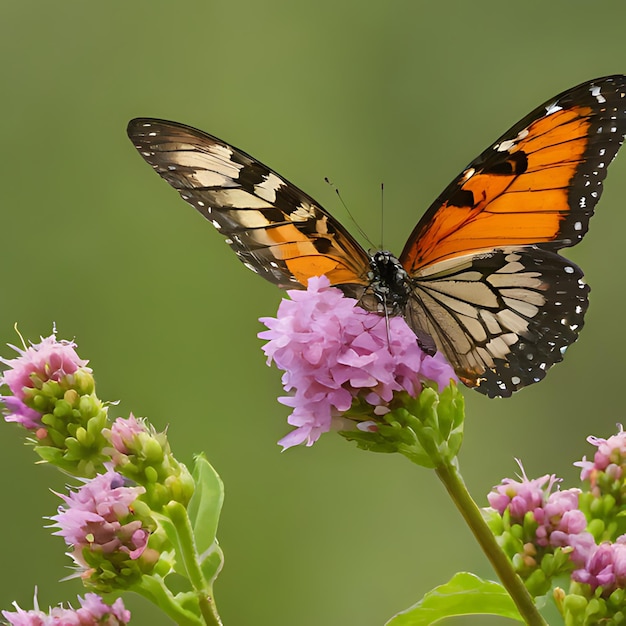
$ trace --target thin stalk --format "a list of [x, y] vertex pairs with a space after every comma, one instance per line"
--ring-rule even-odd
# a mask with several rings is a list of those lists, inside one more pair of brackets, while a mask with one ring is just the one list
[[186, 510], [180, 503], [171, 503], [167, 508], [169, 517], [175, 526], [178, 536], [180, 552], [188, 578], [197, 595], [200, 611], [207, 626], [222, 626], [222, 622], [217, 610], [213, 596], [212, 586], [206, 581], [201, 568], [190, 521]]
[[498, 544], [495, 537], [485, 521], [479, 508], [472, 498], [464, 483], [456, 466], [447, 461], [443, 461], [435, 470], [439, 478], [445, 486], [453, 501], [467, 523], [482, 549], [488, 558], [500, 580], [514, 601], [521, 615], [529, 626], [548, 626], [538, 611], [533, 600], [520, 577], [516, 573], [511, 563]]

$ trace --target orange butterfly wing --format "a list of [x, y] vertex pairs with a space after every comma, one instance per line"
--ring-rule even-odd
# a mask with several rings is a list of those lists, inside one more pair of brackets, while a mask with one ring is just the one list
[[587, 231], [589, 220], [601, 194], [607, 167], [621, 146], [626, 128], [626, 79], [622, 76], [612, 76], [582, 84], [557, 96], [535, 110], [508, 131], [471, 163], [446, 189], [422, 217], [409, 238], [399, 259], [411, 275], [422, 267], [459, 255], [500, 247], [547, 243], [552, 250], [577, 244]]

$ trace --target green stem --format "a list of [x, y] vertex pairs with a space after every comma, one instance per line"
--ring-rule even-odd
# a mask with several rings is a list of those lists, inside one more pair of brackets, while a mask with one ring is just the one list
[[200, 617], [182, 608], [177, 600], [173, 597], [171, 593], [160, 577], [145, 575], [142, 579], [140, 583], [132, 587], [132, 591], [147, 599], [154, 604], [173, 620], [172, 621], [180, 626], [202, 626], [203, 623]]
[[200, 609], [207, 626], [222, 626], [222, 621], [217, 611], [212, 592], [199, 598]]
[[452, 499], [494, 568], [503, 585], [511, 596], [521, 615], [529, 626], [548, 626], [538, 611], [533, 600], [520, 577], [516, 573], [511, 563], [498, 544], [495, 537], [485, 521], [479, 508], [473, 500], [462, 479], [457, 467], [445, 459], [435, 470], [438, 476], [445, 486]]
[[201, 569], [195, 543], [192, 527], [185, 507], [179, 503], [170, 503], [166, 508], [169, 517], [176, 528], [180, 552], [188, 578], [196, 594], [200, 611], [207, 626], [222, 626], [222, 622], [215, 604], [212, 587], [206, 580]]

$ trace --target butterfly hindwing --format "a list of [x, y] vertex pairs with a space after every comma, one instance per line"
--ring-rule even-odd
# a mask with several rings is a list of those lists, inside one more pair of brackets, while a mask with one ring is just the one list
[[626, 76], [611, 76], [587, 82], [562, 93], [536, 109], [509, 130], [469, 165], [445, 190], [422, 217], [405, 245], [400, 260], [409, 273], [444, 259], [476, 251], [504, 247], [545, 243], [553, 250], [577, 244], [587, 231], [589, 219], [600, 196], [607, 168], [622, 144], [626, 130]]
[[464, 383], [489, 396], [509, 396], [516, 390], [542, 379], [551, 365], [562, 360], [566, 348], [575, 341], [583, 325], [589, 287], [582, 281], [582, 270], [556, 253], [533, 246], [520, 247], [507, 247], [475, 255], [468, 255], [437, 263], [425, 270], [417, 281], [406, 314], [410, 324], [427, 332], [447, 357]]
[[139, 117], [128, 124], [128, 134], [142, 157], [190, 204], [214, 224], [245, 265], [274, 284], [284, 288], [305, 288], [310, 277], [325, 274], [333, 285], [354, 284], [367, 285], [368, 255], [345, 229], [310, 197], [270, 169], [243, 152], [202, 131], [174, 122]]

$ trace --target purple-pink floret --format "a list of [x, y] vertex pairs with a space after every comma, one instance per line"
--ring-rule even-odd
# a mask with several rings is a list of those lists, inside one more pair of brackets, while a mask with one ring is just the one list
[[80, 554], [83, 548], [97, 549], [105, 553], [126, 552], [131, 559], [137, 559], [145, 550], [149, 536], [149, 531], [143, 528], [141, 520], [132, 519], [131, 506], [140, 494], [145, 492], [144, 487], [124, 487], [124, 479], [118, 474], [110, 470], [106, 473], [99, 475], [68, 495], [57, 494], [65, 501], [66, 506], [59, 507], [59, 513], [51, 518], [60, 529], [53, 534], [62, 536], [67, 544], [74, 547], [74, 557], [80, 564]]
[[147, 428], [144, 422], [138, 419], [131, 414], [128, 418], [117, 418], [113, 423], [110, 430], [107, 434], [108, 438], [116, 452], [128, 455], [130, 451], [128, 446], [132, 446], [138, 435], [147, 432]]
[[27, 428], [34, 429], [39, 427], [41, 415], [24, 403], [25, 396], [24, 388], [33, 388], [35, 379], [42, 383], [50, 380], [58, 382], [64, 377], [75, 373], [78, 368], [84, 368], [89, 362], [79, 358], [75, 350], [76, 344], [65, 340], [57, 340], [54, 334], [46, 338], [42, 338], [40, 343], [34, 344], [23, 350], [14, 346], [10, 346], [19, 354], [15, 359], [5, 359], [0, 356], [0, 362], [4, 364], [7, 368], [0, 377], [0, 385], [9, 386], [12, 396], [0, 396], [0, 400], [4, 403], [7, 410], [6, 421], [20, 423]]
[[571, 537], [584, 533], [587, 526], [587, 521], [583, 512], [578, 509], [580, 489], [570, 489], [551, 493], [542, 507], [534, 510], [534, 518], [539, 525], [536, 532], [537, 544], [543, 546], [563, 547], [571, 545]]
[[602, 587], [602, 595], [607, 596], [617, 589], [623, 589], [626, 585], [626, 535], [622, 535], [613, 543], [606, 542], [596, 546], [589, 554], [583, 567], [574, 571], [571, 577], [578, 582], [589, 584], [593, 590]]
[[414, 396], [420, 393], [422, 380], [433, 380], [441, 390], [457, 377], [441, 354], [429, 356], [420, 349], [414, 334], [402, 317], [387, 318], [361, 309], [355, 299], [345, 297], [339, 289], [330, 287], [327, 277], [309, 278], [307, 291], [292, 290], [288, 292], [291, 300], [282, 300], [276, 318], [261, 318], [269, 330], [259, 333], [259, 337], [269, 341], [263, 348], [270, 364], [272, 360], [284, 373], [282, 379], [284, 389], [292, 394], [278, 400], [293, 409], [288, 421], [295, 429], [279, 442], [285, 449], [304, 442], [311, 446], [321, 434], [330, 430], [332, 419], [351, 408], [353, 399], [358, 396], [377, 409], [382, 410], [392, 399], [395, 392], [405, 391]]
[[106, 605], [99, 596], [93, 593], [87, 593], [84, 598], [78, 597], [81, 607], [76, 610], [59, 606], [52, 608], [47, 614], [40, 610], [35, 600], [35, 609], [26, 611], [15, 604], [16, 612], [2, 611], [3, 616], [11, 626], [124, 626], [130, 622], [131, 614], [124, 606], [122, 599], [118, 598], [112, 605]]
[[581, 480], [592, 480], [594, 476], [597, 472], [603, 472], [607, 474], [614, 480], [618, 480], [622, 477], [624, 465], [626, 464], [626, 434], [623, 429], [622, 425], [619, 425], [619, 432], [607, 439], [591, 436], [587, 437], [588, 442], [597, 447], [593, 461], [587, 461], [586, 458], [574, 464], [581, 468]]

